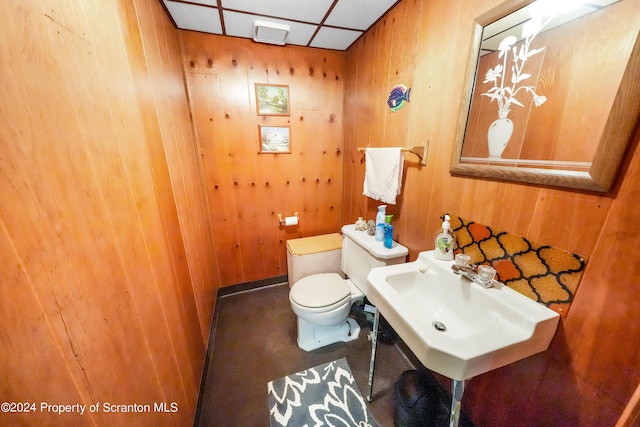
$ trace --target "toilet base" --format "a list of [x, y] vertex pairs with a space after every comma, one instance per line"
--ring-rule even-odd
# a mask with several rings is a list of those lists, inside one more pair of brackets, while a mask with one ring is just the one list
[[303, 350], [310, 351], [338, 342], [349, 342], [358, 338], [361, 329], [357, 322], [352, 318], [347, 318], [347, 320], [335, 326], [325, 326], [313, 324], [298, 317], [298, 335], [297, 342], [299, 347]]

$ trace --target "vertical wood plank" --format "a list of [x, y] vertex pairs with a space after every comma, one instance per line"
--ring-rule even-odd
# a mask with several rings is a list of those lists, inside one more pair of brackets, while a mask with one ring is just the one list
[[[626, 248], [637, 246], [638, 231], [631, 219], [637, 209], [636, 172], [639, 134], [635, 135], [620, 177], [621, 186], [610, 193], [601, 195], [478, 179], [452, 177], [448, 171], [459, 110], [459, 97], [463, 90], [466, 61], [474, 19], [499, 4], [501, 0], [488, 0], [471, 4], [463, 1], [443, 2], [401, 2], [381, 21], [348, 50], [345, 107], [345, 159], [344, 222], [362, 207], [371, 216], [377, 202], [361, 195], [364, 167], [355, 151], [402, 121], [395, 116], [383, 117], [373, 104], [377, 94], [376, 86], [390, 87], [398, 83], [388, 61], [378, 53], [405, 49], [416, 43], [415, 65], [407, 64], [399, 69], [412, 77], [403, 83], [413, 88], [411, 102], [400, 113], [408, 112], [406, 139], [413, 141], [424, 138], [431, 140], [426, 167], [405, 169], [405, 189], [398, 205], [400, 220], [396, 228], [400, 243], [409, 247], [412, 260], [420, 251], [433, 249], [433, 238], [440, 224], [439, 216], [446, 212], [456, 212], [463, 217], [590, 257], [579, 291], [564, 324], [560, 326], [551, 348], [545, 353], [474, 379], [469, 383], [465, 406], [477, 424], [497, 425], [530, 424], [532, 419], [541, 424], [594, 425], [613, 424], [640, 378], [637, 349], [632, 347], [627, 337], [638, 333], [638, 324], [629, 315], [637, 310], [634, 285], [627, 279], [638, 274], [636, 263], [621, 265]], [[612, 64], [602, 58], [617, 49], [602, 48], [581, 59], [582, 87], [591, 79], [590, 68], [597, 67], [599, 73]], [[574, 138], [579, 138], [581, 114], [576, 111], [577, 116], [565, 125]], [[570, 46], [555, 46], [550, 42], [550, 58], [559, 59]], [[615, 3], [627, 11], [627, 18], [637, 11], [638, 1]], [[612, 34], [595, 36], [604, 46], [621, 39]], [[521, 384], [530, 391], [522, 396], [512, 393], [513, 388], [501, 385]], [[540, 84], [546, 88], [553, 88], [553, 76], [543, 75]], [[572, 65], [559, 64], [556, 72], [564, 75], [572, 72]], [[634, 37], [636, 33], [620, 25], [616, 30]], [[558, 131], [540, 127], [539, 136]], [[403, 27], [418, 29], [404, 36]], [[398, 31], [386, 31], [390, 21]], [[573, 88], [557, 88], [558, 92], [570, 92]], [[605, 346], [600, 339], [609, 336]], [[575, 150], [587, 149], [584, 143]]]
[[[1, 4], [3, 28], [1, 62], [8, 65], [16, 57], [30, 58], [0, 70], [7, 87], [1, 100], [0, 129], [0, 193], [4, 201], [0, 207], [0, 248], [10, 267], [0, 282], [4, 294], [15, 296], [3, 301], [0, 320], [16, 332], [13, 341], [2, 339], [14, 349], [2, 370], [2, 393], [8, 401], [37, 400], [55, 403], [93, 403], [110, 399], [114, 403], [175, 401], [181, 410], [174, 414], [148, 413], [135, 420], [131, 414], [66, 417], [42, 413], [23, 422], [51, 425], [65, 421], [69, 424], [112, 423], [159, 425], [190, 425], [195, 407], [206, 338], [213, 301], [210, 286], [215, 284], [215, 271], [184, 252], [186, 246], [196, 254], [213, 254], [211, 236], [206, 236], [208, 218], [191, 209], [205, 198], [188, 191], [188, 186], [200, 186], [194, 140], [190, 128], [177, 36], [158, 2], [152, 0], [89, 2], [79, 4], [66, 0], [39, 0], [27, 3], [12, 0]], [[207, 237], [196, 242], [191, 236], [199, 233]], [[200, 322], [198, 310], [207, 312]], [[1, 424], [15, 424], [15, 418]]]
[[[343, 139], [344, 57], [340, 53], [292, 46], [278, 47], [258, 45], [247, 40], [217, 37], [185, 32], [183, 36], [184, 62], [198, 140], [203, 154], [203, 165], [211, 219], [222, 283], [228, 285], [284, 275], [286, 270], [284, 241], [291, 238], [338, 231], [342, 225]], [[290, 116], [257, 116], [255, 108], [255, 83], [285, 84], [289, 86], [290, 100]], [[288, 154], [259, 154], [258, 125], [290, 126], [292, 152]], [[279, 227], [276, 214], [287, 216], [299, 211], [300, 223], [297, 227]]]

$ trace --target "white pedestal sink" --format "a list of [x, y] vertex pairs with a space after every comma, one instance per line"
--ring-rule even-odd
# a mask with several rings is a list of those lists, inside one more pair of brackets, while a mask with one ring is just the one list
[[408, 263], [372, 269], [368, 276], [370, 288], [367, 296], [425, 367], [454, 380], [454, 400], [462, 394], [464, 380], [517, 361], [547, 349], [556, 331], [559, 319], [558, 313], [497, 282], [490, 288], [485, 288], [454, 273], [451, 268], [453, 261], [441, 261], [433, 258], [433, 251], [421, 252], [416, 261]]

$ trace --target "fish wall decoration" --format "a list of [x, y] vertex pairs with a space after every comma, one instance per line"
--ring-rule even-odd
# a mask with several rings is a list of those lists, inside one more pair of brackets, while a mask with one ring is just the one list
[[411, 89], [406, 87], [405, 85], [399, 84], [394, 87], [391, 91], [387, 102], [392, 112], [394, 112], [402, 108], [405, 104], [405, 103], [410, 101], [409, 95]]

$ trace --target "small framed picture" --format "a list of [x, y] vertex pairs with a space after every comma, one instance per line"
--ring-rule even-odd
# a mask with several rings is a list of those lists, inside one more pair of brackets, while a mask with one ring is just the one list
[[266, 84], [256, 83], [255, 86], [257, 114], [265, 116], [290, 116], [289, 103], [289, 85], [284, 85]]
[[258, 125], [260, 142], [260, 153], [291, 153], [290, 128], [289, 126], [270, 126]]

